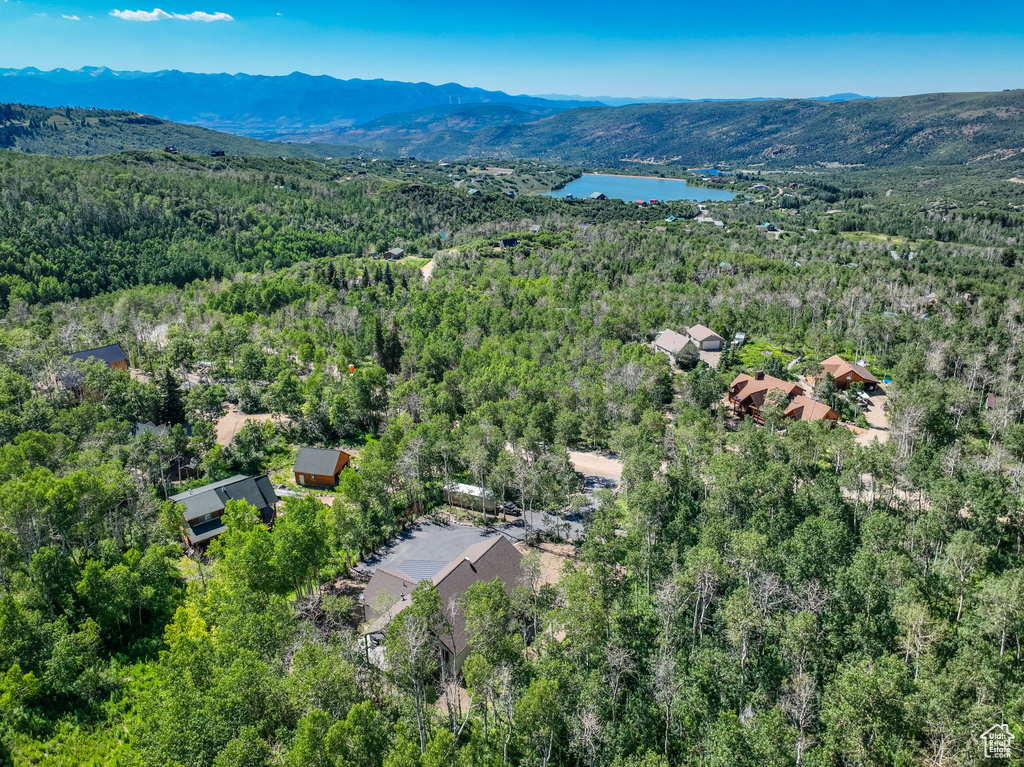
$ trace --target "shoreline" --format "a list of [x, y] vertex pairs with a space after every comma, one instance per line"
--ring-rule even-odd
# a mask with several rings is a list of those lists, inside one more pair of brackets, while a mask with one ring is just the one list
[[627, 175], [623, 174], [599, 173], [583, 173], [581, 177], [591, 176], [592, 177], [615, 177], [641, 179], [648, 179], [668, 181], [681, 181], [685, 183], [688, 181], [684, 178], [653, 176]]

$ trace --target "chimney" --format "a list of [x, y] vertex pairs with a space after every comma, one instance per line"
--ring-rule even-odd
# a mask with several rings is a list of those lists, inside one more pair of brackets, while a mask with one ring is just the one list
[[760, 381], [764, 380], [765, 375], [764, 371], [763, 371], [758, 370], [755, 374], [755, 380]]

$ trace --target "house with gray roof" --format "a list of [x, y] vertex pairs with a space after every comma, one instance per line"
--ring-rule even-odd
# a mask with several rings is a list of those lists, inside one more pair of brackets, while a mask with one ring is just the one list
[[293, 469], [296, 484], [303, 486], [324, 487], [336, 487], [341, 471], [350, 464], [351, 455], [342, 450], [310, 447], [301, 447]]
[[105, 363], [109, 367], [114, 369], [129, 370], [129, 360], [119, 343], [106, 346], [74, 352], [68, 357], [72, 364], [79, 361], [98, 360]]
[[[421, 581], [430, 581], [437, 588], [443, 608], [452, 607], [452, 633], [441, 640], [441, 653], [445, 662], [459, 669], [470, 651], [465, 619], [458, 604], [461, 597], [471, 585], [498, 578], [509, 595], [522, 577], [521, 554], [505, 536], [497, 535], [468, 547], [452, 562], [425, 560], [407, 560], [390, 567], [376, 569], [362, 596], [365, 614], [364, 634], [378, 642], [382, 639], [382, 633], [396, 616], [411, 604], [411, 593]], [[379, 652], [374, 654], [379, 661], [383, 657]]]
[[221, 518], [229, 500], [244, 501], [256, 508], [263, 523], [271, 525], [275, 516], [275, 507], [279, 500], [268, 477], [264, 475], [254, 477], [236, 476], [171, 496], [170, 500], [184, 507], [182, 532], [188, 543], [193, 546], [204, 544], [221, 534], [226, 529]]

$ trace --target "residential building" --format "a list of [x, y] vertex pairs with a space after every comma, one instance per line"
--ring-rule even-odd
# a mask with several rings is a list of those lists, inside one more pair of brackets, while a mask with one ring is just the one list
[[666, 354], [674, 358], [678, 356], [686, 345], [690, 342], [689, 338], [685, 335], [669, 329], [666, 329], [659, 332], [652, 343], [652, 347], [654, 351]]
[[351, 456], [347, 452], [336, 449], [327, 449], [301, 446], [293, 470], [296, 484], [304, 486], [333, 488], [337, 485], [341, 471], [350, 464]]
[[705, 326], [699, 324], [689, 328], [686, 333], [689, 338], [699, 350], [706, 351], [717, 351], [721, 350], [725, 339], [721, 336]]
[[395, 247], [388, 250], [384, 255], [389, 260], [396, 260], [400, 259], [405, 256], [405, 251], [403, 249]]
[[74, 352], [69, 357], [71, 363], [82, 361], [97, 360], [104, 362], [111, 369], [128, 371], [129, 367], [129, 360], [119, 343], [106, 346]]
[[728, 396], [729, 401], [733, 403], [738, 413], [751, 416], [757, 423], [764, 423], [761, 411], [772, 392], [782, 392], [786, 399], [790, 401], [798, 395], [802, 394], [802, 389], [797, 384], [789, 382], [770, 376], [759, 371], [753, 376], [742, 374], [738, 375], [731, 383]]
[[454, 607], [451, 634], [441, 639], [441, 654], [446, 664], [459, 669], [468, 654], [469, 645], [465, 619], [458, 605], [459, 600], [469, 587], [476, 583], [498, 579], [510, 595], [520, 579], [522, 555], [504, 535], [498, 535], [470, 546], [451, 562], [423, 560], [406, 560], [393, 566], [377, 568], [362, 595], [367, 626], [364, 633], [378, 643], [372, 658], [383, 667], [383, 655], [378, 646], [383, 632], [395, 617], [411, 604], [411, 593], [421, 581], [429, 581], [437, 588], [443, 608]]
[[801, 393], [793, 398], [784, 413], [784, 417], [804, 421], [816, 421], [825, 420], [837, 423], [840, 415], [826, 404], [813, 399]]
[[589, 198], [595, 200], [606, 200], [607, 196], [599, 191], [595, 191], [589, 195]]
[[845, 389], [852, 383], [862, 383], [868, 388], [872, 388], [880, 383], [879, 379], [862, 366], [858, 364], [851, 363], [836, 354], [821, 363], [823, 371], [832, 375], [835, 380], [836, 388]]
[[189, 544], [194, 546], [204, 544], [221, 534], [226, 529], [221, 518], [229, 500], [244, 501], [256, 508], [263, 523], [269, 525], [273, 523], [276, 505], [279, 500], [267, 476], [249, 477], [242, 475], [236, 476], [171, 496], [170, 500], [184, 507], [182, 533]]

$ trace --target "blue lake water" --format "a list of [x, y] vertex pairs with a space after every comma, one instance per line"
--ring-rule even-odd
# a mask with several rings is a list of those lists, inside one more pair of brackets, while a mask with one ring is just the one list
[[723, 201], [735, 198], [736, 194], [718, 189], [688, 185], [684, 180], [647, 177], [636, 177], [613, 175], [584, 175], [558, 190], [546, 193], [549, 196], [561, 198], [571, 195], [576, 198], [585, 198], [595, 192], [600, 192], [609, 198], [629, 201], [654, 199], [661, 200]]

